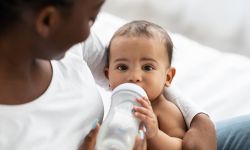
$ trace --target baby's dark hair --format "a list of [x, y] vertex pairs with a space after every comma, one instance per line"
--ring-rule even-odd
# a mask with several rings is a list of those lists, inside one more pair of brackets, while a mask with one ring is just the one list
[[165, 30], [160, 26], [156, 24], [143, 20], [137, 20], [128, 23], [124, 25], [116, 31], [111, 40], [108, 47], [107, 46], [108, 57], [107, 62], [107, 66], [109, 66], [110, 48], [113, 40], [117, 37], [123, 36], [132, 37], [143, 37], [150, 38], [159, 37], [162, 41], [165, 46], [168, 56], [169, 60], [169, 64], [171, 65], [173, 52], [173, 44], [171, 39], [169, 35], [166, 30]]
[[74, 0], [0, 0], [0, 33], [6, 30], [6, 29], [19, 22], [21, 17], [22, 13], [27, 10], [35, 10], [33, 11], [39, 10], [39, 9], [49, 5], [58, 7], [62, 7], [62, 8], [71, 6]]

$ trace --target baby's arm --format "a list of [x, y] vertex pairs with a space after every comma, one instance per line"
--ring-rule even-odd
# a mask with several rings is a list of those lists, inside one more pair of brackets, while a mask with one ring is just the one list
[[[141, 107], [135, 107], [135, 112], [136, 110], [135, 116], [139, 118], [145, 125], [147, 130], [146, 132], [146, 136], [148, 143], [148, 149], [167, 150], [165, 149], [177, 150], [181, 150], [182, 148], [182, 139], [185, 133], [186, 129], [185, 123], [181, 114], [181, 113], [176, 106], [166, 100], [163, 100], [169, 103], [167, 104], [160, 104], [159, 112], [164, 115], [158, 115], [156, 111], [157, 116], [156, 116], [150, 103], [149, 100], [144, 98], [145, 99], [138, 99], [138, 102], [143, 106]], [[160, 120], [164, 119], [164, 121]], [[170, 103], [171, 105], [168, 104]]]

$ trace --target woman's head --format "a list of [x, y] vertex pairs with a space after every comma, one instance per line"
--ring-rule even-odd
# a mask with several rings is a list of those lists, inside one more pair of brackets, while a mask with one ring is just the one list
[[1, 22], [0, 27], [0, 31], [3, 32], [14, 26], [20, 22], [22, 21], [22, 16], [24, 12], [28, 10], [33, 11], [37, 11], [42, 8], [50, 5], [53, 6], [60, 8], [62, 10], [66, 10], [70, 7], [72, 6], [74, 0], [1, 0], [0, 3], [0, 18]]
[[16, 34], [21, 35], [24, 37], [20, 43], [28, 45], [30, 49], [33, 49], [31, 53], [34, 57], [47, 59], [51, 59], [63, 56], [66, 50], [74, 44], [78, 42], [84, 41], [88, 36], [90, 31], [90, 22], [94, 21], [97, 15], [104, 0], [0, 0], [0, 18], [1, 22], [0, 27], [0, 36], [3, 40], [6, 34], [10, 35], [10, 33], [14, 34], [8, 37], [12, 38]]

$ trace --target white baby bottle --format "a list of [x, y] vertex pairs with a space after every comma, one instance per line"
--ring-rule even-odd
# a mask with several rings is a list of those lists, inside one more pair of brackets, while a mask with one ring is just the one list
[[140, 120], [135, 117], [132, 110], [133, 106], [141, 106], [136, 100], [136, 98], [147, 97], [146, 92], [139, 86], [135, 84], [129, 83], [125, 83], [118, 86], [113, 90], [111, 98], [111, 106], [108, 114], [101, 127], [97, 136], [97, 138], [95, 150], [130, 150], [133, 148], [136, 136], [138, 135]]

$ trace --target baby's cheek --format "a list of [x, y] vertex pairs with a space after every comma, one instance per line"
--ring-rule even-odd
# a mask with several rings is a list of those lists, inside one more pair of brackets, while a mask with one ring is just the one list
[[164, 88], [160, 85], [154, 85], [156, 86], [151, 86], [147, 91], [149, 92], [147, 92], [149, 100], [152, 101], [154, 100], [162, 94], [162, 89]]
[[123, 81], [118, 79], [119, 80], [114, 80], [110, 81], [110, 85], [109, 85], [112, 90], [121, 84], [125, 83], [127, 83]]
[[155, 88], [150, 88], [152, 89], [148, 89], [151, 91], [147, 92], [148, 95], [147, 95], [150, 101], [154, 101], [161, 93], [161, 91], [160, 90]]

